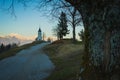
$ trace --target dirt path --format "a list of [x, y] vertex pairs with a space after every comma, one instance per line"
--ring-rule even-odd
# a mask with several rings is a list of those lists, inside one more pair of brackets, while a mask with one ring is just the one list
[[43, 43], [38, 45], [37, 45], [25, 50], [23, 50], [16, 55], [17, 56], [10, 57], [1, 61], [0, 62], [0, 80], [42, 80], [48, 76], [49, 76], [49, 75], [54, 68], [54, 67], [53, 63], [49, 60], [48, 56], [45, 54], [44, 53], [41, 49], [43, 47], [48, 43]]

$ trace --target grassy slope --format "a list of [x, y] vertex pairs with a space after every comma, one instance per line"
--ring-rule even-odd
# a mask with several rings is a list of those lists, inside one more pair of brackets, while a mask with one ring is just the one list
[[81, 67], [80, 63], [82, 62], [83, 49], [83, 45], [79, 43], [75, 44], [71, 44], [73, 43], [69, 41], [64, 40], [66, 41], [58, 41], [52, 44], [45, 47], [44, 50], [48, 52], [45, 52], [48, 54], [55, 65], [56, 67], [54, 71], [47, 80], [78, 80], [78, 78], [80, 70], [80, 65]]
[[13, 48], [8, 51], [5, 52], [0, 54], [0, 60], [2, 60], [3, 59], [14, 55], [18, 52], [24, 49], [28, 48], [37, 44], [39, 44], [43, 42], [44, 41], [36, 41], [38, 42], [33, 42], [29, 44], [26, 44], [22, 46]]

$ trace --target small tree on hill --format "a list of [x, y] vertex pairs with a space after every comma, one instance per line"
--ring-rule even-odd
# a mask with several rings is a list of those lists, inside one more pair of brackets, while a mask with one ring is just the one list
[[5, 47], [3, 43], [2, 43], [0, 47], [0, 53], [4, 51], [5, 49]]
[[84, 30], [82, 29], [78, 34], [81, 40], [84, 41], [84, 35], [85, 37], [84, 33]]

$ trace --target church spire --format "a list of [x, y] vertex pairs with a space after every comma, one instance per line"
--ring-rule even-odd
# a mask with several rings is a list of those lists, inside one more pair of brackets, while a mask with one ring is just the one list
[[42, 40], [42, 32], [40, 27], [39, 27], [37, 40], [40, 41], [38, 40]]
[[41, 28], [39, 28], [38, 32], [41, 32]]

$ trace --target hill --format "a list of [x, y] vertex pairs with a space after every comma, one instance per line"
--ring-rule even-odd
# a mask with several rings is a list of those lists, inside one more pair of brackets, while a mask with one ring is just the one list
[[62, 40], [56, 41], [49, 45], [44, 48], [44, 52], [45, 50], [46, 52], [49, 56], [51, 60], [52, 60], [56, 67], [54, 72], [46, 79], [48, 80], [79, 80], [80, 67], [81, 67], [82, 60], [84, 48], [84, 45], [80, 42], [78, 42], [74, 44], [73, 45], [72, 40], [69, 40], [65, 39], [67, 40]]
[[20, 46], [13, 48], [8, 51], [4, 52], [0, 54], [0, 60], [1, 60], [8, 57], [13, 56], [18, 52], [24, 49], [28, 48], [37, 44], [43, 43], [45, 41], [36, 41], [34, 42]]

